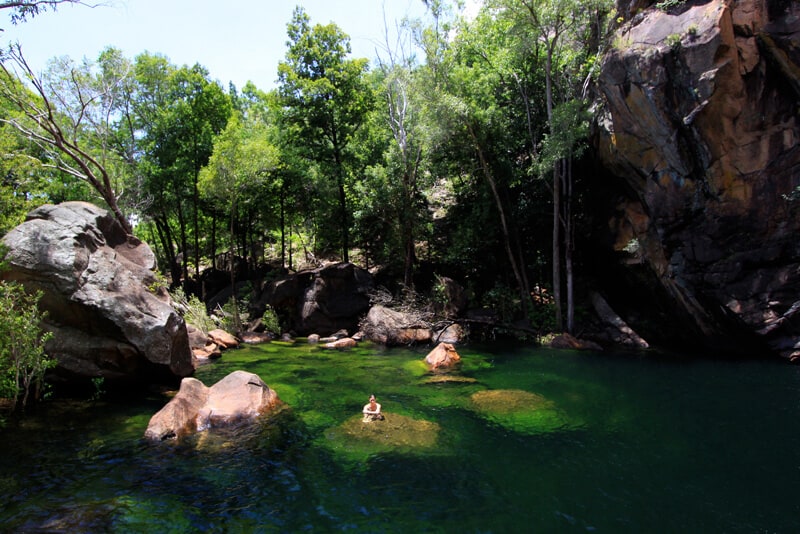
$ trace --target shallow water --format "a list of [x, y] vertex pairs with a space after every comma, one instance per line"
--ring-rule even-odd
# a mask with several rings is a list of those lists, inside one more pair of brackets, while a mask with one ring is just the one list
[[[249, 432], [203, 433], [179, 443], [148, 444], [141, 439], [150, 416], [166, 402], [160, 396], [128, 402], [62, 402], [46, 405], [0, 431], [0, 523], [5, 531], [122, 532], [485, 532], [578, 531], [625, 532], [787, 532], [800, 530], [800, 368], [776, 362], [705, 361], [646, 354], [581, 353], [543, 349], [459, 347], [464, 363], [456, 375], [461, 381], [435, 382], [422, 363], [426, 350], [385, 349], [367, 344], [347, 352], [329, 352], [307, 345], [271, 344], [228, 352], [219, 361], [199, 369], [196, 376], [209, 385], [237, 368], [258, 373], [290, 407]], [[365, 428], [357, 416], [370, 393], [375, 393], [387, 417], [386, 426]]]

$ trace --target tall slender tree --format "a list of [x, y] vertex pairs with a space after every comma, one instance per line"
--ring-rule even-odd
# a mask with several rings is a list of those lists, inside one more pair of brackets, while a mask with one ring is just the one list
[[[278, 149], [269, 143], [263, 124], [244, 119], [240, 114], [236, 112], [218, 138], [208, 164], [202, 171], [200, 175], [199, 187], [203, 194], [218, 201], [227, 203], [229, 212], [229, 265], [234, 301], [236, 303], [236, 270], [235, 266], [236, 250], [236, 226], [238, 207], [243, 200], [250, 196], [256, 196], [258, 190], [274, 177], [280, 162]], [[234, 306], [234, 320], [237, 327], [241, 326], [238, 314], [238, 306]]]
[[388, 28], [385, 24], [385, 45], [383, 54], [379, 55], [378, 62], [383, 77], [382, 90], [386, 113], [386, 119], [394, 141], [394, 149], [387, 151], [388, 158], [395, 163], [389, 167], [395, 169], [398, 176], [399, 191], [398, 200], [391, 203], [396, 207], [404, 259], [403, 266], [403, 284], [409, 288], [413, 286], [414, 267], [416, 260], [416, 236], [420, 218], [419, 199], [421, 195], [419, 184], [423, 151], [420, 116], [421, 106], [415, 94], [416, 89], [414, 75], [415, 63], [411, 50], [408, 28], [397, 28], [397, 39], [395, 43], [390, 42]]
[[350, 215], [347, 204], [347, 182], [350, 176], [350, 143], [365, 120], [374, 97], [371, 89], [365, 78], [368, 66], [367, 59], [347, 59], [351, 52], [349, 37], [335, 24], [312, 26], [309, 17], [301, 7], [296, 7], [287, 28], [288, 37], [286, 57], [278, 66], [279, 93], [283, 101], [286, 123], [294, 130], [298, 144], [306, 148], [306, 154], [334, 178], [338, 198], [342, 261], [349, 261], [349, 247]]

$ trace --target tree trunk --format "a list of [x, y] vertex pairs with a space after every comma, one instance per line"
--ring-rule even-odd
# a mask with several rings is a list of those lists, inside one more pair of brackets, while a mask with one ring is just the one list
[[217, 213], [215, 209], [212, 209], [211, 212], [212, 221], [211, 222], [211, 231], [210, 252], [210, 256], [212, 263], [212, 268], [216, 269], [216, 255], [217, 257], [216, 249], [217, 245], [216, 240]]
[[346, 194], [343, 180], [341, 176], [341, 168], [339, 171], [338, 186], [341, 222], [342, 228], [341, 227], [342, 243], [342, 262], [349, 262], [349, 239], [348, 216], [346, 204]]
[[408, 288], [413, 287], [413, 270], [415, 258], [414, 222], [413, 211], [413, 198], [412, 179], [409, 175], [409, 171], [405, 171], [403, 178], [403, 206], [400, 215], [401, 232], [404, 252], [404, 285]]
[[286, 267], [286, 240], [285, 223], [286, 225], [285, 216], [285, 186], [282, 186], [280, 193], [280, 212], [281, 256], [281, 267], [284, 268]]
[[565, 170], [563, 176], [563, 180], [565, 189], [564, 202], [564, 213], [565, 241], [564, 245], [565, 251], [565, 266], [567, 297], [567, 331], [573, 334], [575, 329], [574, 320], [574, 288], [573, 265], [574, 237], [574, 227], [572, 215], [572, 202], [573, 188], [572, 165], [571, 159], [564, 160]]
[[153, 221], [156, 227], [156, 230], [164, 250], [164, 255], [170, 270], [171, 284], [172, 288], [180, 286], [181, 271], [176, 261], [174, 243], [167, 216], [163, 212], [159, 215], [153, 216]]
[[[230, 221], [229, 267], [229, 270], [232, 294], [231, 294], [234, 324], [234, 329], [241, 330], [241, 320], [238, 311], [238, 303], [236, 285], [236, 271], [235, 250], [236, 246], [235, 225], [235, 209], [236, 203], [234, 199], [231, 206]], [[232, 332], [234, 335], [238, 332]]]
[[341, 149], [338, 145], [335, 134], [333, 137], [333, 151], [339, 199], [340, 217], [342, 245], [342, 262], [349, 262], [349, 220], [346, 203], [346, 194], [344, 180], [344, 167], [341, 155]]
[[[557, 331], [563, 331], [563, 315], [561, 299], [561, 223], [560, 219], [561, 201], [561, 180], [558, 163], [555, 163], [553, 171], [553, 225], [552, 240], [553, 290], [553, 296], [555, 304], [555, 327]], [[546, 103], [547, 113], [551, 135], [553, 131], [553, 107], [552, 66], [554, 41], [547, 48], [545, 67], [546, 95]]]
[[193, 182], [193, 221], [194, 259], [196, 280], [200, 280], [199, 258], [200, 258], [199, 235], [199, 191], [198, 186], [200, 169], [196, 167], [194, 171]]
[[488, 183], [492, 192], [499, 214], [504, 241], [504, 246], [516, 280], [520, 294], [524, 316], [527, 318], [530, 307], [530, 292], [525, 283], [525, 278], [522, 273], [524, 266], [524, 261], [520, 258], [516, 258], [512, 249], [508, 224], [504, 208], [495, 180], [473, 128], [469, 123], [467, 127], [474, 144], [484, 176]]
[[[187, 284], [189, 279], [188, 274], [188, 242], [186, 232], [186, 223], [182, 204], [179, 199], [176, 203], [176, 207], [179, 224], [179, 230], [181, 246], [182, 268], [182, 272], [184, 281], [184, 285]], [[188, 288], [184, 287], [184, 291]]]

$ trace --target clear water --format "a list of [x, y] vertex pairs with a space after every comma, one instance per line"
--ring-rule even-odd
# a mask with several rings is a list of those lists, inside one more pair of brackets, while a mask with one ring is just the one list
[[[148, 444], [141, 439], [150, 416], [164, 404], [163, 398], [148, 398], [126, 403], [96, 402], [51, 403], [0, 431], [0, 529], [5, 531], [90, 532], [566, 532], [800, 532], [800, 368], [779, 363], [702, 361], [649, 355], [579, 353], [539, 349], [459, 347], [464, 363], [458, 374], [472, 382], [433, 383], [421, 361], [427, 351], [389, 350], [367, 345], [348, 352], [328, 352], [309, 346], [286, 347], [276, 344], [227, 352], [221, 360], [197, 371], [207, 385], [238, 368], [258, 373], [290, 407], [256, 429], [234, 433], [205, 433], [180, 443]], [[361, 434], [357, 415], [371, 392], [377, 395], [387, 417], [386, 433]]]

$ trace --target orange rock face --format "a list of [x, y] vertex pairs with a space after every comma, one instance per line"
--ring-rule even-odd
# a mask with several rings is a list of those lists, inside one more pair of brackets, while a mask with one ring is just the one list
[[426, 356], [425, 361], [432, 369], [450, 368], [456, 365], [461, 359], [454, 346], [448, 343], [440, 343]]
[[665, 11], [652, 7], [622, 23], [614, 40], [615, 46], [604, 58], [598, 83], [602, 108], [597, 124], [597, 150], [606, 170], [624, 181], [626, 188], [609, 225], [620, 260], [651, 273], [672, 308], [667, 315], [685, 322], [683, 330], [706, 339], [728, 340], [731, 351], [765, 343], [787, 358], [800, 338], [793, 303], [800, 300], [800, 249], [795, 245], [800, 219], [794, 214], [800, 203], [789, 202], [800, 182], [800, 113], [797, 105], [800, 91], [800, 6], [797, 2], [735, 1], [714, 0], [702, 3], [690, 3]]
[[234, 371], [210, 387], [205, 386], [201, 381], [191, 377], [183, 379], [179, 392], [173, 399], [151, 418], [145, 433], [146, 438], [155, 441], [182, 437], [193, 432], [211, 428], [251, 422], [264, 413], [281, 403], [276, 392], [270, 388], [255, 374], [243, 371]]
[[233, 348], [238, 347], [239, 341], [234, 336], [227, 332], [221, 329], [216, 329], [208, 332], [208, 337], [215, 343], [222, 348]]
[[357, 343], [353, 338], [346, 337], [348, 338], [342, 338], [335, 341], [329, 342], [323, 345], [325, 348], [342, 350], [344, 349], [356, 347]]

